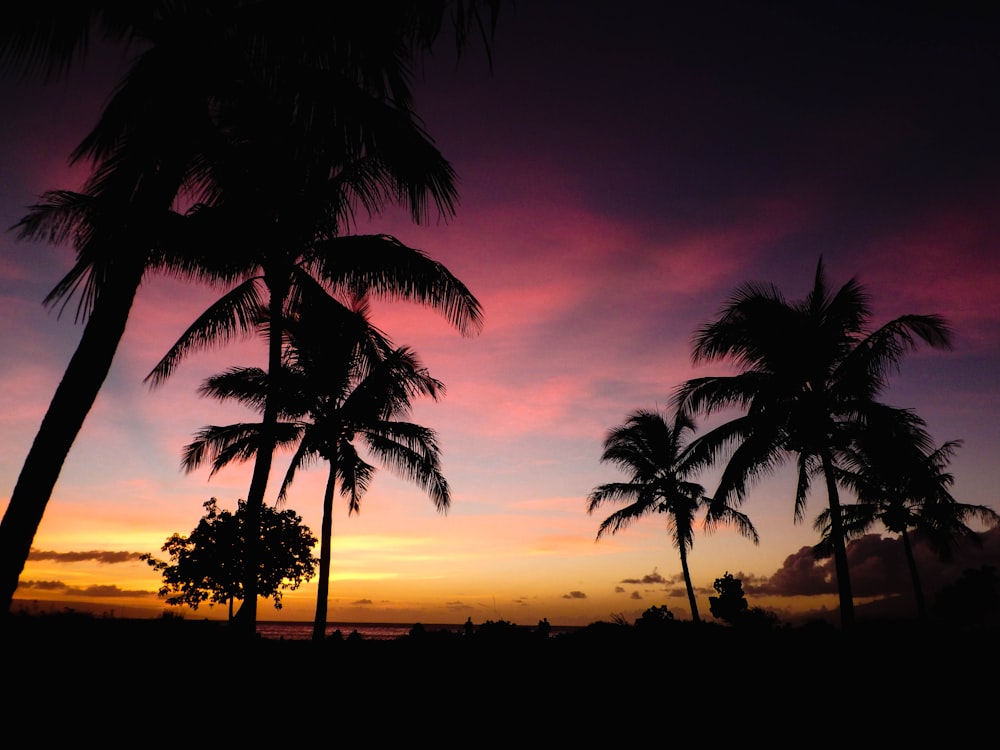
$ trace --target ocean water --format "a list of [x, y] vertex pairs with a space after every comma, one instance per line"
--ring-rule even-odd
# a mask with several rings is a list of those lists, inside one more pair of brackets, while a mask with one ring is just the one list
[[[326, 633], [328, 637], [338, 630], [346, 637], [355, 631], [365, 639], [390, 640], [408, 635], [414, 624], [356, 623], [328, 623]], [[257, 623], [257, 632], [261, 637], [278, 640], [308, 640], [312, 638], [313, 622], [271, 622], [265, 621]], [[425, 626], [425, 630], [447, 630], [455, 632], [461, 632], [462, 625], [436, 625], [434, 626]]]
[[[407, 636], [414, 624], [386, 623], [327, 623], [326, 634], [329, 638], [338, 629], [345, 638], [355, 631], [364, 639], [373, 640], [390, 640]], [[262, 621], [257, 623], [257, 631], [260, 637], [277, 640], [311, 640], [313, 626], [311, 622]], [[459, 633], [464, 631], [464, 624], [423, 624], [424, 631], [430, 633], [444, 631]], [[562, 627], [552, 625], [550, 631], [551, 636], [574, 631], [577, 627]], [[519, 629], [534, 630], [534, 626], [520, 626]]]

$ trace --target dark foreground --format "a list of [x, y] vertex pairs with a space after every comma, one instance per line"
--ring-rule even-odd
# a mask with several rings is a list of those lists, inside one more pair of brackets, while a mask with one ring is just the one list
[[996, 745], [995, 713], [1000, 704], [1000, 628], [919, 626], [911, 622], [862, 623], [850, 637], [827, 625], [745, 632], [711, 623], [670, 622], [651, 629], [601, 622], [572, 633], [549, 638], [525, 629], [467, 635], [429, 631], [390, 641], [347, 639], [320, 642], [237, 639], [224, 623], [209, 621], [108, 619], [62, 615], [17, 615], [3, 622], [3, 704], [7, 735], [21, 726], [39, 743], [97, 740], [112, 747], [201, 746], [212, 740], [258, 746], [303, 742], [395, 745], [405, 741], [436, 747], [557, 744], [608, 745], [692, 742], [710, 747], [761, 740], [778, 747], [920, 740], [924, 743]]

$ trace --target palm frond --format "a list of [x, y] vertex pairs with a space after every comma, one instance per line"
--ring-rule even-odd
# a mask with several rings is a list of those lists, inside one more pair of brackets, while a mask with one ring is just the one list
[[154, 387], [161, 385], [173, 372], [182, 359], [191, 352], [214, 346], [221, 346], [240, 333], [247, 335], [255, 330], [262, 318], [262, 302], [258, 289], [259, 279], [253, 278], [241, 284], [218, 300], [193, 323], [147, 376], [144, 380]]
[[450, 273], [444, 265], [428, 257], [424, 252], [407, 246], [389, 235], [353, 235], [333, 238], [317, 244], [315, 260], [319, 276], [334, 289], [356, 297], [367, 295], [389, 299], [406, 300], [429, 306], [441, 314], [464, 335], [474, 335], [482, 328], [482, 312], [480, 304], [463, 283]]
[[711, 498], [704, 498], [704, 503], [711, 509], [706, 516], [705, 530], [709, 533], [715, 531], [719, 524], [733, 525], [740, 535], [751, 540], [755, 545], [759, 545], [760, 540], [759, 535], [749, 516], [731, 507], [715, 507]]
[[857, 390], [873, 397], [886, 388], [889, 375], [899, 371], [901, 361], [904, 355], [917, 349], [921, 342], [938, 349], [951, 349], [952, 334], [949, 327], [940, 315], [905, 315], [892, 320], [870, 334], [855, 346], [839, 365], [836, 380], [842, 383], [842, 388]]
[[655, 503], [643, 502], [636, 502], [612, 513], [601, 522], [595, 538], [599, 540], [609, 534], [613, 535], [622, 530], [627, 528], [640, 518], [644, 517], [657, 507]]
[[[258, 450], [260, 439], [261, 427], [260, 423], [237, 423], [226, 426], [209, 426], [201, 428], [195, 435], [195, 439], [182, 450], [182, 467], [188, 474], [209, 462], [212, 466], [210, 477], [232, 463], [242, 463], [252, 459]], [[300, 423], [282, 422], [275, 426], [275, 446], [280, 447], [294, 445], [300, 439], [303, 427]]]
[[435, 431], [408, 423], [393, 422], [383, 431], [369, 429], [365, 431], [364, 438], [367, 448], [384, 465], [402, 479], [413, 482], [428, 494], [439, 512], [447, 513], [451, 500], [449, 486], [440, 469], [440, 452]]
[[589, 494], [587, 498], [587, 513], [591, 514], [605, 503], [614, 503], [629, 502], [634, 505], [639, 504], [641, 498], [648, 507], [644, 512], [653, 512], [657, 504], [656, 498], [651, 495], [643, 495], [643, 485], [633, 482], [612, 482], [597, 486]]
[[205, 379], [199, 389], [200, 395], [209, 397], [222, 401], [231, 400], [236, 401], [251, 408], [260, 413], [264, 410], [267, 394], [267, 386], [268, 376], [266, 371], [258, 367], [233, 367], [221, 373]]

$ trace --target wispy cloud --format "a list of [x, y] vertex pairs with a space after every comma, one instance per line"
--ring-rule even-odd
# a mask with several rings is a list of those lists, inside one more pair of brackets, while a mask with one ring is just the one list
[[130, 562], [138, 560], [141, 553], [122, 551], [106, 551], [94, 550], [83, 552], [58, 552], [32, 549], [29, 554], [28, 559], [32, 561], [47, 561], [61, 563], [92, 562], [111, 564]]
[[21, 580], [18, 585], [18, 591], [22, 593], [32, 590], [43, 591], [73, 597], [88, 598], [93, 597], [106, 598], [129, 597], [156, 597], [158, 592], [142, 590], [125, 590], [115, 585], [94, 585], [83, 587], [72, 586], [60, 581], [43, 581]]

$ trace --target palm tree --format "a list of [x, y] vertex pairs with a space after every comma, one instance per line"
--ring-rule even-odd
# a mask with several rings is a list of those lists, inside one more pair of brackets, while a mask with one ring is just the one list
[[[170, 209], [183, 184], [197, 184], [200, 170], [194, 157], [201, 124], [178, 119], [174, 105], [182, 77], [166, 75], [154, 65], [143, 67], [116, 96], [97, 131], [116, 129], [118, 145], [99, 145], [90, 137], [73, 155], [74, 161], [92, 157], [97, 165], [81, 194], [62, 191], [48, 192], [19, 225], [19, 239], [40, 238], [59, 243], [72, 238], [78, 256], [74, 266], [45, 299], [45, 306], [65, 305], [78, 293], [77, 319], [85, 322], [84, 332], [51, 401], [20, 472], [0, 527], [0, 613], [7, 613], [34, 538], [63, 465], [109, 371], [139, 286], [149, 272], [200, 274], [202, 268], [188, 259], [160, 251], [156, 239], [170, 221]], [[129, 99], [130, 108], [118, 106]]]
[[[1000, 524], [1000, 515], [987, 506], [959, 503], [950, 492], [955, 478], [946, 468], [962, 441], [949, 441], [931, 450], [897, 435], [868, 431], [844, 457], [843, 466], [836, 471], [838, 481], [853, 491], [859, 502], [842, 506], [844, 538], [848, 541], [864, 536], [876, 523], [881, 523], [890, 533], [898, 534], [903, 547], [913, 588], [918, 617], [923, 621], [928, 615], [911, 539], [911, 529], [934, 550], [942, 561], [950, 561], [955, 547], [963, 541], [981, 545], [980, 537], [966, 522], [974, 520], [991, 525]], [[814, 526], [821, 533], [822, 541], [815, 549], [819, 555], [827, 554], [830, 544], [830, 512], [827, 508], [817, 516]]]
[[[212, 177], [221, 194], [211, 204], [197, 205], [192, 216], [195, 235], [177, 239], [190, 244], [228, 235], [227, 244], [240, 246], [251, 271], [246, 280], [213, 305], [183, 335], [147, 378], [155, 386], [163, 381], [187, 353], [254, 328], [258, 319], [267, 320], [268, 372], [279, 372], [284, 318], [304, 295], [341, 292], [407, 299], [431, 305], [464, 333], [472, 333], [482, 324], [479, 304], [464, 286], [440, 264], [389, 236], [345, 236], [358, 205], [373, 216], [391, 201], [406, 205], [417, 223], [427, 218], [429, 201], [443, 217], [453, 214], [456, 196], [452, 169], [422, 131], [408, 108], [399, 105], [406, 91], [394, 82], [391, 102], [383, 103], [379, 79], [372, 82], [375, 96], [350, 98], [351, 86], [344, 90], [342, 66], [324, 65], [301, 82], [301, 69], [276, 66], [273, 77], [291, 76], [287, 86], [275, 86], [270, 77], [233, 107], [225, 106], [217, 116], [227, 134], [227, 143], [213, 154]], [[247, 494], [247, 522], [251, 528], [263, 505], [274, 452], [279, 379], [269, 378], [270, 397], [265, 402], [251, 482]], [[255, 632], [257, 601], [252, 565], [247, 566], [246, 596], [237, 618], [249, 637]], [[315, 127], [301, 128], [294, 118], [280, 114], [305, 110], [337, 125], [332, 135]], [[257, 563], [256, 537], [250, 534], [247, 560]], [[342, 117], [342, 98], [364, 116]]]
[[[314, 5], [289, 11], [276, 3], [233, 1], [193, 3], [79, 3], [54, 14], [46, 7], [29, 4], [13, 8], [0, 32], [0, 65], [50, 77], [64, 73], [85, 53], [92, 35], [142, 50], [95, 129], [73, 153], [73, 160], [92, 159], [95, 171], [82, 195], [53, 191], [25, 219], [22, 236], [61, 241], [72, 236], [78, 249], [78, 264], [45, 301], [51, 305], [81, 291], [78, 317], [86, 321], [85, 330], [30, 449], [0, 526], [0, 613], [7, 613], [36, 532], [67, 455], [107, 375], [140, 283], [147, 273], [163, 269], [179, 273], [223, 270], [222, 284], [235, 272], [229, 261], [188, 254], [181, 260], [165, 257], [161, 242], [174, 202], [186, 192], [189, 200], [217, 198], [205, 158], [223, 147], [230, 151], [235, 122], [260, 115], [260, 96], [248, 97], [240, 86], [257, 81], [254, 93], [294, 89], [302, 81], [336, 77], [325, 107], [307, 97], [297, 101], [293, 115], [299, 134], [327, 128], [330, 141], [343, 138], [337, 153], [367, 154], [375, 172], [395, 170], [399, 182], [416, 179], [414, 194], [423, 189], [420, 159], [411, 159], [409, 147], [421, 146], [421, 134], [394, 141], [372, 137], [381, 122], [410, 120], [409, 66], [418, 54], [431, 48], [446, 16], [453, 21], [459, 51], [470, 29], [479, 28], [488, 51], [499, 0], [444, 0], [430, 3]], [[373, 209], [379, 196], [362, 196]], [[296, 97], [278, 98], [286, 105]]]
[[[266, 322], [268, 372], [280, 372], [284, 320], [302, 305], [316, 307], [318, 299], [337, 293], [407, 299], [433, 307], [464, 334], [476, 333], [482, 322], [480, 304], [464, 285], [443, 266], [419, 250], [407, 246], [390, 236], [336, 236], [334, 227], [323, 222], [324, 206], [316, 209], [316, 235], [305, 234], [307, 212], [300, 208], [290, 221], [258, 209], [253, 202], [246, 215], [264, 220], [264, 224], [245, 223], [242, 231], [259, 228], [259, 235], [266, 238], [257, 257], [261, 269], [221, 298], [195, 321], [147, 377], [154, 386], [164, 381], [185, 355], [242, 333], [254, 332], [260, 319]], [[280, 400], [278, 377], [267, 380], [271, 392], [265, 401], [250, 487], [247, 493], [248, 524], [253, 522], [252, 510], [262, 508], [271, 467]], [[237, 619], [251, 635], [256, 625], [255, 581], [248, 577], [245, 589], [247, 593]], [[247, 559], [256, 560], [253, 549], [246, 551]], [[222, 210], [224, 223], [230, 223]]]
[[903, 315], [870, 332], [871, 311], [868, 294], [855, 278], [835, 291], [828, 286], [821, 257], [818, 263], [812, 290], [802, 301], [789, 302], [774, 285], [750, 283], [737, 288], [717, 319], [701, 327], [694, 337], [693, 364], [724, 359], [738, 367], [738, 374], [690, 379], [676, 390], [674, 403], [686, 413], [708, 415], [735, 408], [746, 412], [702, 435], [692, 446], [698, 466], [710, 466], [727, 451], [731, 452], [714, 498], [719, 503], [744, 500], [751, 482], [768, 474], [790, 456], [796, 456], [798, 473], [794, 507], [794, 520], [801, 521], [812, 479], [818, 476], [825, 482], [831, 517], [831, 538], [836, 570], [842, 628], [850, 629], [855, 621], [836, 476], [837, 463], [858, 431], [899, 417], [898, 411], [876, 401], [904, 354], [922, 342], [938, 348], [950, 348], [950, 330], [941, 317], [934, 315]]
[[[444, 386], [428, 374], [412, 351], [405, 348], [391, 349], [388, 340], [368, 324], [366, 306], [353, 309], [354, 319], [344, 314], [331, 336], [328, 316], [301, 316], [289, 322], [291, 343], [286, 350], [281, 375], [281, 413], [293, 422], [278, 422], [279, 443], [297, 446], [278, 495], [279, 503], [284, 501], [295, 474], [318, 458], [328, 462], [329, 470], [323, 501], [320, 562], [313, 640], [322, 640], [325, 636], [332, 550], [333, 501], [339, 480], [341, 494], [348, 498], [348, 514], [360, 512], [360, 504], [376, 469], [362, 457], [357, 448], [358, 440], [385, 465], [428, 492], [439, 511], [446, 513], [450, 505], [450, 491], [440, 469], [440, 451], [433, 431], [401, 419], [409, 412], [413, 397], [424, 395], [437, 399]], [[259, 450], [260, 423], [203, 428], [185, 451], [184, 466], [190, 472], [209, 460], [213, 473], [234, 460], [247, 460]], [[268, 374], [256, 367], [232, 370], [207, 381], [202, 393], [221, 399], [235, 398], [262, 411], [268, 399]]]
[[587, 511], [589, 515], [606, 502], [629, 504], [606, 517], [598, 529], [597, 540], [607, 533], [614, 534], [637, 519], [654, 512], [665, 514], [674, 547], [679, 551], [682, 570], [693, 620], [700, 621], [695, 595], [688, 564], [688, 554], [693, 546], [696, 516], [699, 510], [706, 509], [705, 529], [710, 532], [719, 522], [732, 522], [741, 534], [757, 544], [760, 538], [748, 517], [731, 507], [718, 503], [705, 496], [703, 486], [688, 480], [696, 466], [684, 439], [695, 427], [693, 420], [678, 412], [672, 421], [658, 410], [639, 410], [632, 413], [624, 424], [611, 430], [605, 440], [602, 461], [612, 464], [629, 473], [629, 481], [602, 484], [589, 493]]

